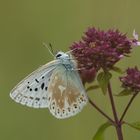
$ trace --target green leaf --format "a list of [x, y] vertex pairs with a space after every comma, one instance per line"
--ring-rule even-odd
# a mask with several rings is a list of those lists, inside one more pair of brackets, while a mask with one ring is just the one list
[[99, 85], [92, 85], [94, 86], [90, 86], [85, 90], [87, 91], [94, 90], [99, 88]]
[[132, 94], [131, 90], [125, 89], [123, 90], [117, 95], [116, 96], [120, 97], [121, 96], [125, 96], [132, 95]]
[[129, 57], [131, 56], [127, 54], [123, 54], [125, 55], [124, 56]]
[[103, 124], [102, 124], [97, 131], [92, 140], [104, 140], [104, 133], [106, 129], [107, 128], [112, 125], [110, 124], [112, 123], [107, 122]]
[[110, 78], [111, 80], [112, 74], [108, 72], [102, 72], [98, 74], [97, 78], [99, 85], [101, 88], [104, 94], [106, 94], [107, 90], [107, 88]]
[[130, 123], [126, 122], [124, 123], [131, 127], [135, 129], [140, 131], [140, 122], [136, 122]]
[[115, 66], [111, 69], [114, 71], [120, 74], [123, 74], [125, 72], [120, 68]]

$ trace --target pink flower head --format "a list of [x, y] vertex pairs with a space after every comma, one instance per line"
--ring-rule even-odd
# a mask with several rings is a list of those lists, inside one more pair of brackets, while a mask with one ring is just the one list
[[[72, 51], [73, 54], [78, 61], [78, 64], [79, 68], [83, 68], [90, 73], [91, 73], [91, 69], [97, 72], [100, 69], [109, 70], [121, 59], [126, 55], [130, 53], [132, 48], [132, 40], [131, 40], [124, 34], [123, 34], [118, 30], [112, 30], [104, 31], [99, 29], [93, 28], [89, 28], [85, 33], [80, 42], [76, 43], [75, 43], [70, 47]], [[92, 80], [93, 78], [94, 80], [95, 74], [94, 72], [94, 77], [90, 76]], [[87, 75], [87, 74], [83, 76], [82, 77], [88, 76]], [[87, 80], [84, 82], [88, 82]]]
[[122, 82], [122, 87], [126, 89], [128, 89], [135, 93], [138, 92], [140, 92], [140, 72], [137, 67], [133, 68], [128, 68], [126, 71], [127, 75], [122, 77], [120, 77], [120, 81]]

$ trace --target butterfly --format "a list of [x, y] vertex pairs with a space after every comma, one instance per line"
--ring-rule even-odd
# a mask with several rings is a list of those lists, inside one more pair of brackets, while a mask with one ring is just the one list
[[59, 119], [62, 119], [70, 117], [75, 115], [80, 112], [87, 103], [88, 99], [83, 85], [79, 75], [78, 72], [76, 61], [72, 56], [70, 53], [65, 53], [61, 51], [59, 51], [55, 56], [54, 60], [42, 66], [33, 72], [28, 76], [21, 81], [10, 93], [10, 97], [16, 102], [29, 107], [38, 108], [48, 108], [52, 114], [54, 116]]

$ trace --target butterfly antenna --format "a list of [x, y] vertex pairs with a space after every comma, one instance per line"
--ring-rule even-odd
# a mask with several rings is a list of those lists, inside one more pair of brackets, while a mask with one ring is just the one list
[[77, 49], [78, 48], [74, 48], [74, 49], [66, 52], [66, 53], [70, 53]]
[[51, 43], [49, 43], [49, 47], [46, 43], [43, 43], [43, 44], [48, 50], [53, 57], [54, 57], [54, 53], [53, 48]]

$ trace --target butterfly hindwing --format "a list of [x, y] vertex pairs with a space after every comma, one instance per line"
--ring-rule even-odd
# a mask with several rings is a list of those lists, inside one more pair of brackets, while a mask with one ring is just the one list
[[22, 80], [10, 93], [10, 97], [17, 102], [30, 107], [39, 108], [45, 108], [45, 107], [49, 108], [50, 112], [57, 118], [61, 119], [70, 117], [75, 115], [81, 111], [82, 109], [86, 104], [88, 100], [86, 93], [79, 75], [77, 71], [77, 66], [76, 61], [72, 56], [67, 53], [66, 53], [59, 51], [55, 56], [55, 60], [50, 62], [43, 66], [38, 69]]
[[25, 78], [11, 91], [10, 96], [11, 98], [17, 102], [27, 106], [37, 108], [41, 108], [48, 107], [47, 92], [48, 86], [50, 79], [51, 76], [53, 72], [56, 67], [58, 62], [55, 60], [51, 62], [43, 66], [42, 66]]
[[87, 97], [85, 91], [78, 73], [74, 70], [66, 70], [66, 69], [62, 64], [55, 69], [48, 87], [48, 98], [50, 102], [49, 109], [52, 114], [56, 117], [60, 119], [67, 118], [71, 116], [75, 115], [82, 110], [83, 106], [87, 103]]

